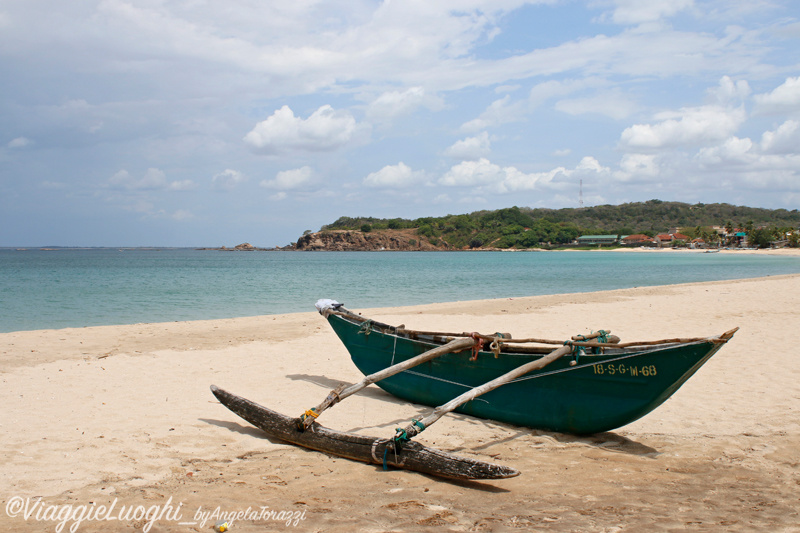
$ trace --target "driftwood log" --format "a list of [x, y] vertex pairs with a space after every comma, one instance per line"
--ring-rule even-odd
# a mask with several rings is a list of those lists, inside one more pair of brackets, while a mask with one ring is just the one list
[[512, 468], [459, 456], [424, 446], [416, 442], [397, 443], [394, 439], [384, 439], [331, 430], [314, 422], [309, 429], [301, 433], [295, 425], [296, 419], [281, 414], [212, 385], [210, 390], [220, 402], [237, 415], [264, 431], [269, 437], [333, 455], [364, 462], [416, 471], [445, 478], [482, 480], [507, 478], [519, 475], [519, 471]]

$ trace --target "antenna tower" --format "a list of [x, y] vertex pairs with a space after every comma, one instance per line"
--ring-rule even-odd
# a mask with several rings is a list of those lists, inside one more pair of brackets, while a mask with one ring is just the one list
[[579, 208], [583, 208], [584, 206], [583, 194], [582, 189], [582, 179], [580, 180], [579, 195]]

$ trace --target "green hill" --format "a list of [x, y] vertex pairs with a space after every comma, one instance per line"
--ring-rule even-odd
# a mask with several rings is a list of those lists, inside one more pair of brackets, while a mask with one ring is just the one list
[[796, 210], [752, 208], [727, 204], [692, 204], [651, 200], [644, 202], [577, 208], [553, 209], [511, 207], [493, 211], [479, 211], [467, 214], [412, 219], [383, 219], [371, 217], [342, 217], [331, 224], [323, 226], [322, 232], [333, 230], [355, 230], [365, 232], [385, 230], [413, 229], [419, 237], [438, 247], [454, 249], [471, 248], [525, 248], [561, 246], [572, 242], [582, 234], [605, 234], [626, 235], [643, 233], [651, 236], [677, 228], [691, 237], [709, 235], [712, 226], [739, 228], [752, 232], [760, 231], [771, 238], [796, 230], [800, 224], [800, 212]]

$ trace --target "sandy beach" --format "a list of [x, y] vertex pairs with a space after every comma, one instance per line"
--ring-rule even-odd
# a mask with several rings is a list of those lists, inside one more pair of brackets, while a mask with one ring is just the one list
[[[2, 502], [0, 524], [16, 531], [209, 531], [219, 516], [242, 512], [229, 531], [584, 531], [800, 531], [800, 358], [790, 341], [800, 322], [800, 274], [756, 279], [627, 289], [603, 292], [453, 303], [359, 311], [381, 321], [419, 329], [496, 332], [559, 338], [608, 328], [624, 341], [716, 335], [738, 326], [738, 334], [669, 400], [650, 415], [616, 431], [585, 437], [532, 430], [458, 415], [448, 416], [417, 438], [424, 444], [520, 469], [520, 477], [494, 482], [456, 482], [358, 463], [272, 441], [218, 403], [208, 389], [215, 384], [286, 414], [297, 414], [321, 401], [332, 387], [361, 378], [335, 334], [316, 312], [224, 320], [99, 327], [0, 334]], [[383, 437], [429, 409], [399, 400], [372, 386], [325, 413], [325, 426]], [[95, 510], [95, 519], [73, 520], [79, 513]]]

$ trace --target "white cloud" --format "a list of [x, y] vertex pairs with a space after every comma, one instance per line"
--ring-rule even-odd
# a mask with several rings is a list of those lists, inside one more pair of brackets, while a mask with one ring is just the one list
[[657, 155], [632, 153], [623, 155], [619, 165], [619, 169], [613, 173], [614, 178], [621, 182], [638, 181], [650, 181], [659, 176], [660, 170], [658, 163], [658, 159]]
[[785, 154], [792, 153], [800, 153], [800, 122], [793, 120], [787, 120], [774, 131], [767, 131], [762, 136], [761, 147], [764, 152], [773, 153], [781, 153]]
[[491, 145], [488, 133], [484, 131], [476, 136], [463, 139], [458, 141], [449, 147], [444, 151], [444, 155], [455, 159], [468, 160], [475, 160], [488, 155], [491, 150]]
[[427, 95], [424, 88], [420, 86], [415, 86], [401, 91], [395, 91], [385, 92], [377, 98], [367, 107], [366, 114], [367, 119], [379, 122], [387, 122], [399, 116], [410, 114], [422, 107], [426, 107], [433, 110], [440, 109], [443, 105], [441, 99], [433, 96]]
[[10, 141], [7, 145], [9, 148], [16, 149], [25, 147], [31, 145], [33, 141], [25, 137], [18, 137]]
[[187, 191], [194, 189], [196, 184], [191, 180], [184, 180], [171, 182], [167, 180], [165, 172], [157, 168], [149, 168], [141, 178], [136, 178], [130, 175], [128, 171], [123, 169], [114, 174], [108, 181], [111, 188], [142, 191], [153, 190]]
[[471, 187], [488, 185], [501, 182], [505, 179], [506, 173], [500, 166], [493, 164], [485, 158], [481, 158], [477, 161], [464, 161], [452, 167], [439, 181], [440, 184], [448, 186], [464, 186]]
[[388, 165], [376, 172], [371, 173], [362, 181], [366, 185], [372, 187], [401, 188], [418, 184], [424, 179], [424, 173], [419, 171], [414, 171], [402, 162], [400, 162], [396, 165]]
[[493, 101], [490, 105], [478, 118], [468, 121], [461, 126], [461, 130], [465, 132], [473, 132], [500, 125], [506, 123], [524, 120], [524, 114], [526, 110], [524, 101], [512, 102], [510, 94], [503, 97], [503, 98]]
[[179, 221], [192, 219], [194, 216], [190, 211], [186, 210], [177, 210], [171, 215], [171, 219]]
[[739, 80], [735, 82], [728, 76], [723, 76], [720, 81], [717, 87], [709, 90], [719, 104], [724, 106], [733, 105], [737, 105], [746, 99], [750, 95], [751, 91], [747, 80]]
[[454, 166], [440, 178], [439, 184], [447, 186], [462, 187], [471, 187], [480, 190], [487, 189], [499, 194], [503, 194], [516, 191], [524, 191], [555, 188], [561, 187], [561, 182], [567, 179], [573, 179], [610, 173], [610, 169], [601, 165], [595, 158], [586, 156], [582, 159], [574, 169], [568, 169], [564, 167], [558, 167], [546, 172], [526, 173], [512, 166], [502, 167], [482, 158], [477, 161], [464, 161]]
[[760, 94], [753, 96], [756, 103], [756, 112], [765, 113], [774, 113], [793, 112], [800, 111], [800, 77], [788, 77], [784, 83], [769, 93]]
[[263, 187], [280, 190], [281, 191], [301, 189], [313, 182], [314, 174], [313, 170], [308, 165], [300, 168], [278, 172], [273, 180], [264, 180], [259, 184]]
[[269, 197], [272, 200], [277, 201], [281, 201], [285, 200], [288, 196], [289, 195], [285, 192], [281, 191]]
[[780, 192], [783, 196], [800, 193], [800, 153], [764, 153], [759, 145], [746, 138], [742, 139], [733, 137], [718, 146], [701, 149], [693, 160], [699, 165], [696, 170], [703, 171], [705, 175], [717, 175], [731, 186], [745, 190], [758, 191], [768, 189], [774, 194]]
[[295, 116], [289, 106], [285, 105], [280, 109], [275, 111], [272, 116], [259, 123], [244, 138], [245, 143], [259, 153], [270, 154], [279, 154], [293, 151], [310, 152], [331, 151], [343, 147], [352, 141], [357, 132], [356, 120], [348, 112], [335, 110], [329, 105], [323, 105], [305, 120]]
[[570, 82], [565, 82], [554, 80], [550, 80], [539, 84], [538, 84], [531, 88], [528, 98], [532, 107], [534, 108], [538, 107], [553, 97], [562, 96], [562, 97], [571, 92], [575, 89], [569, 88]]
[[755, 146], [749, 138], [730, 137], [721, 144], [716, 146], [703, 148], [697, 153], [696, 160], [705, 165], [717, 166], [723, 164], [727, 165], [752, 163], [754, 159], [757, 155], [751, 151]]
[[177, 191], [185, 191], [194, 190], [196, 187], [195, 183], [191, 180], [186, 180], [174, 181], [169, 183], [166, 190]]
[[714, 105], [689, 108], [684, 108], [676, 112], [670, 111], [657, 114], [654, 118], [659, 122], [655, 124], [637, 124], [627, 128], [621, 133], [621, 142], [625, 145], [632, 148], [658, 148], [707, 143], [724, 140], [736, 131], [746, 119], [745, 111], [742, 107], [733, 109]]
[[579, 171], [577, 172], [584, 171], [599, 173], [604, 173], [609, 171], [608, 167], [603, 167], [598, 160], [593, 157], [589, 156], [584, 156], [574, 170]]
[[222, 172], [217, 174], [212, 177], [212, 183], [217, 190], [231, 191], [240, 184], [245, 182], [246, 180], [245, 176], [240, 172], [232, 169], [227, 169]]
[[616, 8], [612, 15], [612, 19], [615, 23], [622, 24], [636, 24], [656, 21], [660, 19], [672, 16], [683, 10], [693, 6], [693, 0], [615, 0]]
[[619, 91], [612, 91], [608, 92], [602, 92], [589, 97], [566, 99], [556, 102], [555, 107], [556, 110], [572, 115], [578, 115], [590, 113], [598, 114], [607, 116], [616, 120], [621, 120], [631, 115], [639, 109], [639, 105], [629, 96], [624, 95]]
[[[693, 156], [685, 151], [674, 150], [656, 154], [629, 153], [623, 156], [616, 171], [611, 174], [615, 180], [626, 184], [626, 190], [631, 191], [639, 184], [641, 191], [657, 190], [666, 191], [674, 197], [714, 187], [724, 190], [748, 190], [753, 191], [769, 189], [774, 193], [780, 191], [785, 193], [800, 192], [800, 156], [796, 143], [792, 145], [789, 140], [798, 133], [792, 124], [786, 123], [773, 132], [766, 132], [761, 143], [755, 143], [751, 139], [731, 136], [715, 144], [700, 148]], [[774, 151], [770, 153], [764, 150], [765, 146]]]

